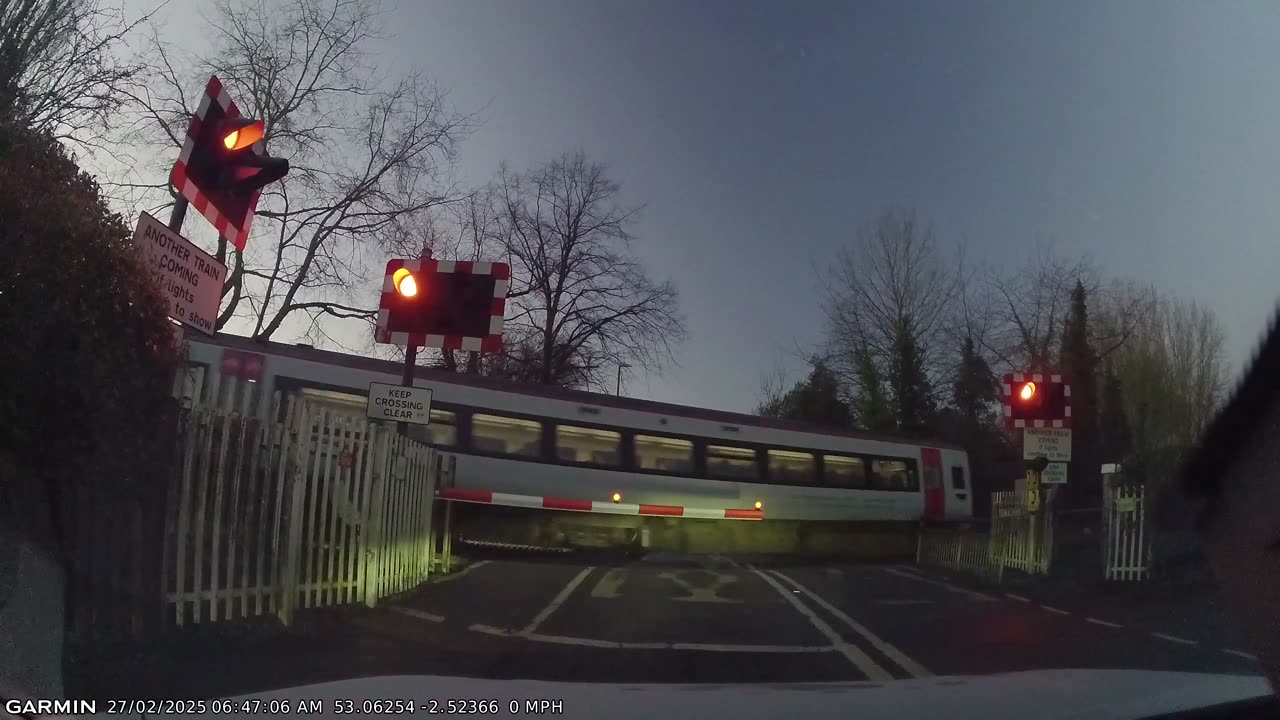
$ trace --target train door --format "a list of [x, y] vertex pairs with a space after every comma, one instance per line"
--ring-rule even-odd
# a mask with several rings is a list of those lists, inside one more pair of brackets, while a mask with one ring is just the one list
[[921, 452], [922, 458], [922, 473], [924, 497], [924, 518], [929, 521], [944, 521], [946, 512], [946, 491], [943, 480], [941, 454], [940, 450], [932, 448], [923, 448]]

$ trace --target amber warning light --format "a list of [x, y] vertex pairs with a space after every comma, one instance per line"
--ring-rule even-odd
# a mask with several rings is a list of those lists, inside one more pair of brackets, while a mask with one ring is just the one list
[[417, 295], [418, 290], [416, 285], [416, 281], [410, 271], [404, 268], [397, 269], [393, 276], [393, 283], [396, 290], [399, 294], [405, 297], [413, 297]]
[[1036, 386], [1034, 382], [1028, 382], [1022, 386], [1019, 394], [1022, 400], [1027, 401], [1031, 400], [1035, 396], [1036, 390]]
[[226, 125], [230, 125], [232, 129], [224, 135], [223, 140], [224, 147], [228, 150], [242, 150], [251, 146], [263, 138], [265, 130], [264, 122], [258, 120], [235, 119], [226, 121]]

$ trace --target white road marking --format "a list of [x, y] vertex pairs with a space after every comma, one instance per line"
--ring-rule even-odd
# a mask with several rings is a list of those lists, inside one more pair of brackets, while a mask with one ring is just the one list
[[880, 600], [878, 604], [885, 605], [901, 606], [904, 605], [918, 605], [935, 604], [935, 601], [931, 600], [911, 599], [904, 599], [900, 600]]
[[782, 572], [774, 570], [773, 574], [787, 582], [804, 595], [830, 613], [869, 642], [874, 647], [896, 663], [909, 674], [916, 678], [932, 676], [926, 668], [897, 648], [878, 636], [835, 606]]
[[1241, 651], [1229, 649], [1225, 649], [1221, 651], [1228, 654], [1237, 656], [1256, 661], [1258, 658], [1253, 654]]
[[582, 583], [594, 568], [594, 565], [585, 568], [566, 585], [552, 600], [546, 607], [542, 609], [524, 629], [523, 633], [533, 633], [539, 625], [552, 615], [578, 586]]
[[1172, 642], [1189, 645], [1194, 645], [1198, 642], [1191, 640], [1175, 636], [1161, 633], [1151, 632], [1152, 636]]
[[457, 572], [444, 575], [433, 580], [434, 583], [445, 582], [459, 578], [478, 568], [488, 564], [492, 561], [486, 560], [481, 560], [466, 566], [461, 570]]
[[601, 648], [636, 650], [685, 650], [711, 652], [770, 654], [787, 654], [833, 652], [838, 649], [833, 646], [750, 645], [691, 643], [646, 642], [628, 642], [610, 641], [597, 639], [523, 632], [481, 624], [475, 624], [468, 627], [472, 631], [502, 637], [516, 637], [535, 642], [564, 645], [572, 645]]
[[1005, 593], [1005, 596], [1012, 599], [1020, 602], [1027, 603], [1031, 602], [1029, 598], [1023, 596], [1017, 595], [1010, 593]]
[[445, 618], [442, 616], [416, 609], [402, 606], [391, 606], [389, 609], [394, 612], [416, 618], [436, 623], [443, 622]]
[[1117, 623], [1111, 622], [1096, 618], [1090, 617], [1086, 617], [1086, 622], [1113, 628], [1122, 628], [1123, 626]]
[[893, 568], [880, 568], [887, 573], [925, 583], [941, 587], [955, 593], [989, 601], [995, 601], [996, 598], [982, 593], [957, 586], [948, 583], [923, 576], [914, 572], [907, 572]]
[[669, 580], [680, 586], [689, 596], [670, 598], [674, 601], [716, 603], [742, 603], [741, 599], [726, 598], [718, 596], [718, 590], [738, 579], [734, 574], [724, 573], [709, 569], [694, 572], [714, 574], [715, 578], [709, 587], [695, 587], [682, 577], [683, 571], [664, 572], [659, 574], [659, 578]]
[[823, 635], [847, 660], [871, 680], [887, 681], [893, 679], [891, 674], [877, 663], [861, 649], [847, 642], [830, 626], [790, 593], [774, 578], [748, 564], [749, 569], [763, 579], [781, 595]]
[[1072, 613], [1066, 610], [1041, 604], [1040, 607], [1045, 610], [1049, 612], [1061, 615], [1069, 615]]
[[595, 585], [591, 592], [591, 597], [596, 598], [617, 598], [621, 596], [618, 591], [624, 582], [626, 573], [624, 568], [610, 568]]

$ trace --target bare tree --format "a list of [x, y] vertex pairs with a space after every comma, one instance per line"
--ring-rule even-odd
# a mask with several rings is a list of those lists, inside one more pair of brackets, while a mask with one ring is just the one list
[[[1112, 364], [1124, 393], [1126, 416], [1133, 431], [1135, 448], [1140, 452], [1191, 447], [1212, 415], [1226, 390], [1225, 334], [1218, 319], [1206, 308], [1190, 300], [1164, 297], [1153, 287], [1144, 287], [1132, 282], [1114, 282], [1112, 297], [1126, 309], [1136, 309], [1128, 341], [1112, 355]], [[1099, 324], [1115, 325], [1115, 309], [1105, 308]]]
[[1109, 323], [1091, 323], [1087, 330], [1099, 362], [1120, 348], [1133, 331], [1135, 319], [1140, 310], [1137, 299], [1121, 293], [1116, 285], [1104, 283], [1101, 271], [1087, 258], [1066, 259], [1056, 255], [1051, 246], [1042, 246], [1020, 266], [1007, 272], [988, 271], [980, 295], [993, 322], [987, 327], [986, 338], [974, 337], [994, 361], [992, 365], [1019, 371], [1055, 367], [1071, 307], [1071, 293], [1078, 283], [1083, 286], [1091, 305], [1104, 308], [1109, 315]]
[[[954, 315], [953, 303], [960, 293], [959, 273], [951, 271], [943, 264], [931, 230], [923, 226], [912, 211], [885, 211], [872, 223], [861, 230], [850, 247], [844, 248], [836, 258], [824, 301], [832, 365], [855, 392], [868, 393], [877, 389], [860, 387], [868, 376], [890, 377], [902, 340], [909, 339], [922, 370], [935, 382], [955, 362], [947, 347], [948, 326]], [[878, 368], [876, 373], [866, 372], [868, 359]]]
[[608, 373], [620, 363], [653, 371], [671, 360], [671, 348], [685, 337], [683, 319], [678, 313], [676, 288], [669, 282], [653, 282], [629, 251], [634, 238], [630, 229], [638, 210], [620, 205], [620, 185], [607, 177], [605, 167], [579, 153], [565, 155], [522, 174], [502, 170], [498, 193], [499, 233], [512, 266], [512, 283], [506, 333], [509, 342], [508, 361], [526, 369], [525, 378], [548, 384], [605, 387]]
[[107, 129], [113, 116], [125, 100], [121, 89], [141, 72], [139, 65], [118, 59], [126, 37], [145, 17], [130, 23], [125, 21], [123, 10], [104, 7], [98, 0], [0, 0], [0, 116], [14, 117], [21, 124], [65, 140], [93, 146], [99, 133]]
[[[291, 159], [290, 175], [264, 190], [246, 254], [242, 255], [220, 238], [213, 241], [215, 257], [231, 265], [217, 328], [238, 316], [250, 323], [253, 337], [271, 338], [293, 314], [307, 317], [306, 336], [323, 338], [322, 318], [355, 319], [371, 323], [376, 314], [372, 279], [386, 250], [424, 224], [426, 214], [455, 194], [448, 180], [458, 141], [469, 129], [470, 119], [447, 108], [445, 94], [417, 74], [390, 80], [378, 76], [370, 50], [383, 38], [373, 0], [292, 0], [284, 4], [250, 0], [218, 0], [210, 28], [215, 43], [206, 55], [189, 55], [162, 42], [157, 32], [145, 82], [135, 87], [132, 96], [140, 110], [137, 126], [166, 151], [156, 169], [167, 171], [207, 76], [216, 74], [246, 113], [265, 120], [267, 145], [273, 154]], [[168, 188], [159, 178], [141, 187]]]

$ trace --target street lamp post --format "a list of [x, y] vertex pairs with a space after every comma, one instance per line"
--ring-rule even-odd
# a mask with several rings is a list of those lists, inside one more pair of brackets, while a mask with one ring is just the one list
[[620, 396], [621, 375], [624, 368], [628, 368], [632, 367], [628, 364], [623, 363], [619, 363], [617, 373], [617, 384], [615, 394], [616, 396]]

